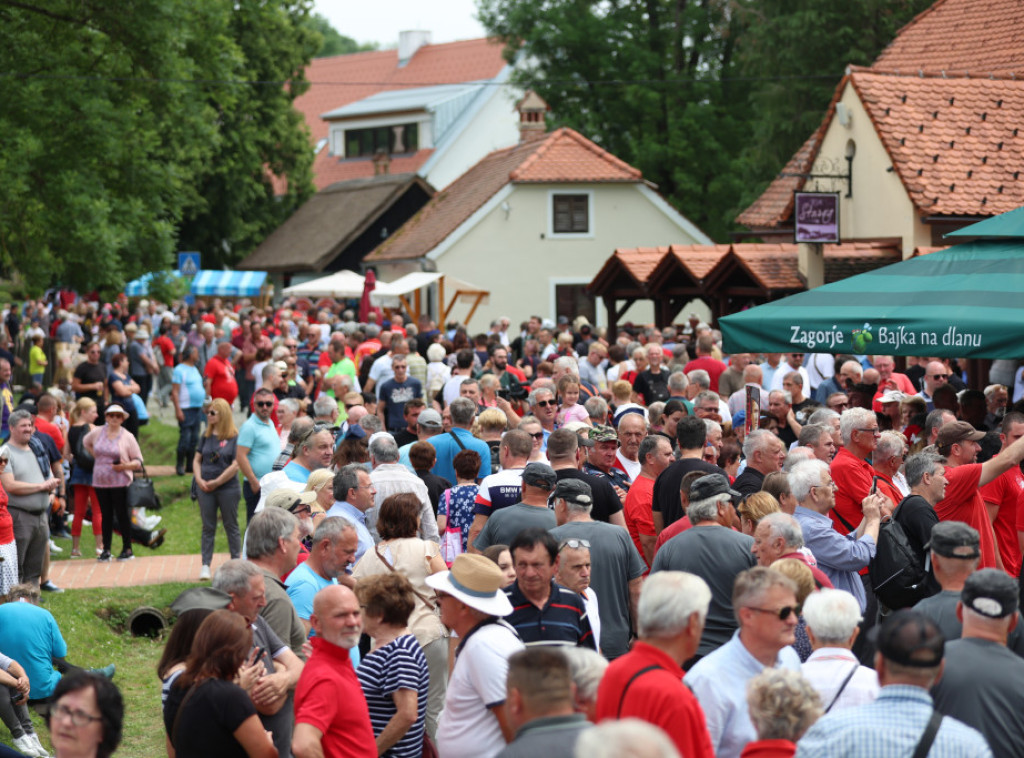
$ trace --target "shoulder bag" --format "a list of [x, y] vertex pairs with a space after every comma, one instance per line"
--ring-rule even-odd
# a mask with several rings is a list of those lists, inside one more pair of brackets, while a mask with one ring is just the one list
[[141, 475], [135, 474], [128, 487], [127, 496], [127, 503], [130, 510], [136, 508], [145, 508], [149, 510], [158, 510], [162, 507], [159, 498], [155, 491], [154, 482], [147, 476], [144, 464], [142, 464]]

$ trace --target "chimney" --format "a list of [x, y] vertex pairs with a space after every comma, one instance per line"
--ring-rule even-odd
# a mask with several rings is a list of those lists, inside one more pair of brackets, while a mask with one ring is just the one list
[[545, 113], [551, 109], [546, 102], [532, 90], [528, 90], [517, 104], [516, 109], [520, 117], [519, 123], [520, 143], [541, 139], [546, 135]]
[[410, 30], [400, 32], [399, 37], [398, 48], [399, 68], [403, 67], [408, 64], [418, 50], [423, 46], [431, 44], [431, 32], [423, 30]]
[[383, 149], [379, 149], [374, 155], [372, 159], [374, 170], [374, 176], [389, 175], [390, 158], [389, 154]]

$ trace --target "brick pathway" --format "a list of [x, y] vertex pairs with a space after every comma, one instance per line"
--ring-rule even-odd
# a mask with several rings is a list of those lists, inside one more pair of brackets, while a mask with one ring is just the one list
[[[51, 564], [51, 580], [64, 589], [138, 586], [177, 582], [198, 582], [201, 565], [200, 555], [196, 555], [140, 556], [131, 561], [102, 563], [93, 558], [86, 557], [62, 561], [56, 561]], [[214, 554], [212, 566], [213, 570], [230, 558], [229, 553]]]

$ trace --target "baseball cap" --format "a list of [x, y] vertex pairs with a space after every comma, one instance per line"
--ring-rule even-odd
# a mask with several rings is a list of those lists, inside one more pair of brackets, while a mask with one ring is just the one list
[[226, 608], [231, 602], [231, 596], [223, 591], [207, 586], [189, 588], [182, 592], [172, 603], [170, 607], [175, 614], [179, 616], [187, 611], [199, 609], [212, 610], [218, 610]]
[[443, 427], [443, 423], [441, 415], [438, 411], [429, 408], [422, 411], [417, 418], [417, 424], [423, 426], [424, 428], [439, 429]]
[[583, 506], [593, 505], [592, 491], [589, 484], [583, 480], [569, 478], [559, 481], [552, 493], [552, 497], [557, 498], [562, 498], [568, 502]]
[[523, 470], [522, 479], [523, 483], [548, 490], [554, 488], [557, 482], [557, 475], [551, 466], [538, 462], [529, 463]]
[[921, 612], [910, 609], [901, 609], [885, 617], [871, 636], [879, 651], [885, 659], [901, 665], [913, 668], [934, 668], [941, 664], [944, 653], [944, 637], [935, 623]]
[[943, 521], [933, 526], [930, 536], [930, 541], [925, 545], [925, 549], [947, 558], [972, 559], [980, 557], [980, 539], [978, 531], [963, 522], [953, 521]]
[[907, 397], [904, 393], [897, 390], [885, 390], [880, 399], [880, 403], [902, 402]]
[[966, 580], [961, 593], [961, 602], [964, 607], [989, 618], [1004, 618], [1016, 612], [1019, 603], [1017, 582], [1003, 571], [996, 569], [983, 569], [970, 575]]
[[939, 430], [936, 442], [936, 446], [940, 449], [965, 440], [978, 441], [984, 438], [985, 432], [975, 430], [971, 424], [965, 421], [953, 421], [942, 426]]
[[615, 429], [610, 426], [604, 425], [594, 425], [589, 431], [589, 439], [593, 442], [617, 442], [618, 438]]
[[726, 476], [722, 474], [712, 473], [697, 479], [690, 485], [689, 498], [691, 502], [703, 500], [722, 494], [726, 494], [733, 498], [742, 498], [742, 493], [732, 489]]
[[310, 505], [316, 500], [317, 494], [312, 491], [298, 491], [289, 487], [280, 487], [267, 497], [266, 507], [279, 507], [289, 511], [301, 505]]

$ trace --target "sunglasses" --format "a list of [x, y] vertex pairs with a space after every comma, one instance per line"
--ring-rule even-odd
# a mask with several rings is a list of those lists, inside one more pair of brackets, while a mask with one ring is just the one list
[[587, 540], [583, 539], [571, 538], [561, 542], [559, 546], [559, 552], [560, 552], [567, 547], [573, 549], [585, 548], [589, 550], [592, 544]]
[[274, 405], [273, 401], [257, 401], [259, 402], [254, 402], [254, 406], [263, 408], [272, 407]]
[[535, 405], [539, 407], [557, 407], [558, 403], [554, 400], [543, 400], [535, 402]]
[[949, 374], [938, 374], [934, 375], [928, 375], [933, 379], [947, 379], [949, 378]]
[[531, 433], [530, 436], [534, 439], [538, 440], [542, 440], [544, 436], [544, 435], [543, 431], [535, 433]]
[[775, 616], [781, 621], [785, 621], [793, 614], [799, 616], [802, 610], [802, 606], [798, 605], [796, 606], [785, 606], [777, 610], [754, 607], [748, 606], [747, 608], [758, 612], [770, 614]]
[[218, 412], [214, 410], [208, 410], [207, 413], [208, 416], [217, 416]]

